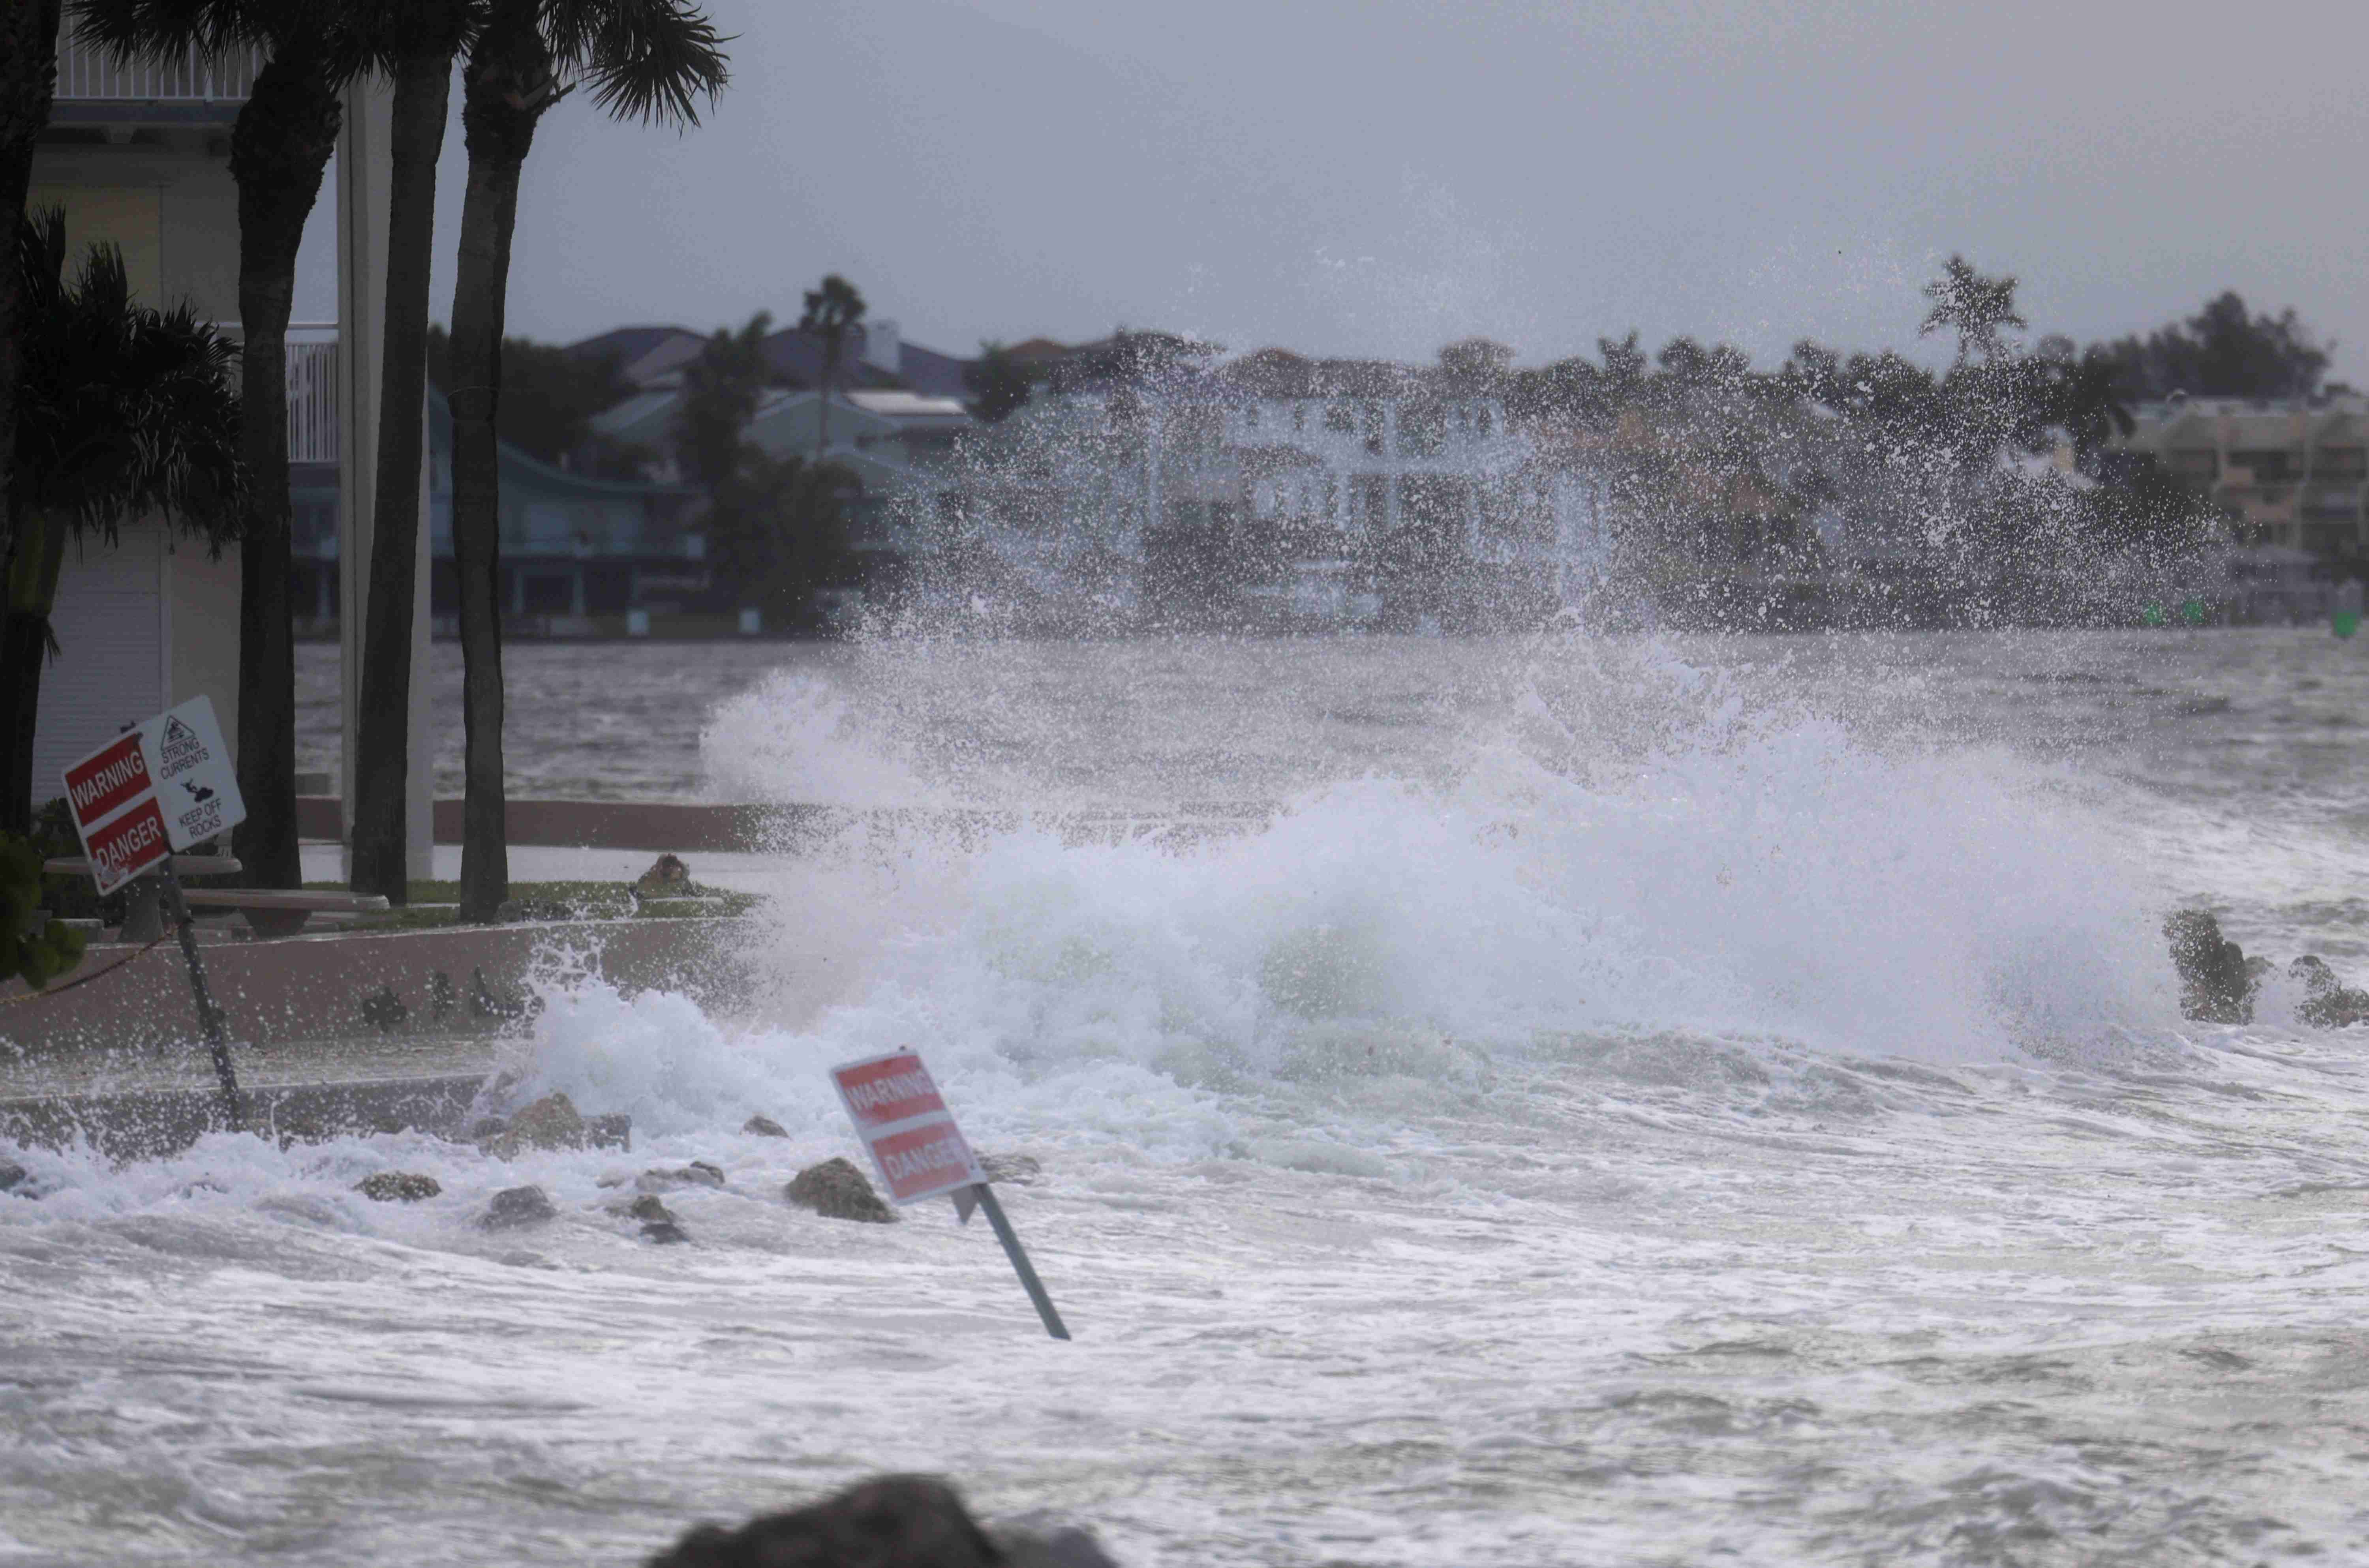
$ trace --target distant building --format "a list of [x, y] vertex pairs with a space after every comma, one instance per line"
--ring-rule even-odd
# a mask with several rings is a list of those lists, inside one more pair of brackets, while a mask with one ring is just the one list
[[2134, 411], [2138, 427], [2123, 444], [2126, 450], [2152, 454], [2167, 472], [2209, 496], [2228, 516], [2238, 544], [2304, 550], [2319, 556], [2359, 556], [2369, 547], [2369, 513], [2364, 513], [2364, 494], [2369, 492], [2369, 398], [2350, 395], [2314, 402], [2270, 403], [2257, 400], [2198, 398], [2142, 406]]
[[[601, 479], [556, 468], [506, 442], [499, 442], [499, 606], [511, 632], [528, 635], [589, 635], [597, 629], [593, 617], [615, 618], [637, 611], [671, 614], [701, 602], [711, 586], [704, 538], [696, 522], [697, 493], [674, 485]], [[335, 474], [312, 478], [300, 473], [294, 490], [295, 604], [302, 628], [318, 633], [341, 621]], [[452, 542], [452, 419], [445, 395], [432, 388], [429, 395], [429, 529], [430, 555], [430, 608], [438, 635], [457, 636], [458, 581]]]

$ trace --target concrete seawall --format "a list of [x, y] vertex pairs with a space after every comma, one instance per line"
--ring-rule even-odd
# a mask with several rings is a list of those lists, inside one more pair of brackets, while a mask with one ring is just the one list
[[[207, 944], [202, 953], [211, 986], [229, 1015], [246, 1128], [289, 1140], [377, 1130], [455, 1130], [485, 1081], [513, 1055], [532, 1024], [522, 1008], [534, 977], [597, 976], [628, 992], [661, 986], [727, 1006], [744, 979], [736, 956], [751, 932], [746, 921], [642, 920], [340, 935]], [[56, 1146], [82, 1139], [118, 1160], [170, 1154], [230, 1122], [200, 1037], [187, 972], [170, 943], [125, 959], [125, 948], [94, 947], [75, 972], [107, 971], [86, 987], [20, 1001], [21, 983], [0, 990], [0, 1140]]]

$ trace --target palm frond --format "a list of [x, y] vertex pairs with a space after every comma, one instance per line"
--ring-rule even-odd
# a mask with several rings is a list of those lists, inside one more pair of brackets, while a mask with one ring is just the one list
[[696, 126], [703, 99], [711, 106], [729, 79], [725, 47], [732, 39], [719, 34], [704, 12], [690, 0], [546, 0], [544, 23], [555, 62], [562, 71], [589, 81], [595, 103], [614, 117]]

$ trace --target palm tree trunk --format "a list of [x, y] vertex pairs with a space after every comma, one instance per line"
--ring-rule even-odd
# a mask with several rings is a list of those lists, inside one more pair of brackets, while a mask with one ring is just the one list
[[0, 746], [8, 752], [5, 772], [0, 772], [0, 830], [25, 835], [30, 831], [34, 802], [30, 766], [37, 723], [40, 685], [52, 646], [51, 614], [53, 609], [69, 529], [63, 515], [25, 515], [20, 508], [12, 549], [6, 564], [5, 624], [0, 624]]
[[291, 509], [285, 375], [286, 342], [299, 245], [341, 125], [342, 102], [318, 61], [294, 53], [277, 56], [262, 69], [233, 127], [230, 167], [238, 190], [240, 237], [239, 296], [242, 327], [242, 455], [252, 479], [243, 528], [237, 762], [247, 818], [235, 831], [234, 844], [251, 886], [291, 888], [302, 883], [294, 787], [294, 684], [291, 599]]
[[[51, 111], [62, 0], [17, 0], [0, 6], [0, 233], [8, 236], [0, 255], [0, 559], [10, 550], [10, 498], [16, 439], [22, 288], [14, 246], [27, 195], [35, 144]], [[30, 730], [26, 730], [22, 750], [16, 749], [16, 729], [0, 723], [0, 830], [24, 830], [6, 803], [29, 795]], [[21, 659], [12, 620], [0, 652], [7, 676], [0, 678], [13, 686]]]
[[464, 126], [469, 161], [459, 243], [452, 330], [451, 404], [453, 419], [453, 534], [464, 671], [464, 799], [460, 919], [475, 923], [494, 923], [508, 895], [499, 601], [499, 477], [496, 425], [508, 275], [521, 170], [540, 114], [554, 97], [550, 53], [539, 30], [536, 0], [500, 0], [473, 51], [464, 77]]
[[436, 167], [447, 126], [452, 51], [431, 50], [406, 58], [395, 74], [391, 116], [392, 165], [378, 466], [356, 751], [351, 886], [356, 892], [381, 894], [399, 907], [407, 898], [406, 803], [424, 391]]

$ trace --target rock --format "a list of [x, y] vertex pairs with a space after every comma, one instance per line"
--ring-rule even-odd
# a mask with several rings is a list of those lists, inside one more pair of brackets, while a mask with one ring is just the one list
[[643, 875], [631, 885], [634, 893], [641, 897], [680, 895], [689, 891], [692, 881], [686, 864], [673, 853], [662, 853]]
[[486, 1141], [486, 1151], [495, 1158], [508, 1161], [529, 1150], [581, 1149], [587, 1142], [586, 1122], [565, 1093], [555, 1092], [523, 1107], [510, 1117], [505, 1129]]
[[718, 1167], [707, 1162], [694, 1161], [686, 1167], [670, 1170], [652, 1169], [645, 1172], [635, 1182], [637, 1189], [646, 1193], [664, 1192], [686, 1186], [721, 1188], [726, 1185], [725, 1173]]
[[757, 1517], [735, 1531], [704, 1524], [686, 1534], [670, 1551], [650, 1559], [647, 1568], [997, 1568], [1005, 1560], [994, 1542], [968, 1514], [956, 1491], [941, 1479], [894, 1474], [867, 1481], [822, 1502], [787, 1513]]
[[880, 1223], [895, 1222], [898, 1216], [879, 1198], [863, 1173], [842, 1156], [834, 1158], [801, 1171], [784, 1188], [784, 1197], [793, 1204], [808, 1208], [826, 1218]]
[[641, 1234], [645, 1240], [661, 1245], [688, 1243], [690, 1237], [675, 1221], [647, 1221], [642, 1226]]
[[409, 1010], [389, 985], [383, 984], [376, 992], [362, 999], [359, 1007], [362, 1018], [382, 1033], [392, 1033], [402, 1027], [409, 1017]]
[[0, 1193], [15, 1192], [29, 1180], [29, 1173], [23, 1167], [9, 1161], [0, 1160]]
[[780, 1124], [761, 1114], [751, 1116], [741, 1129], [744, 1134], [780, 1139], [786, 1139], [789, 1135]]
[[528, 1185], [497, 1192], [479, 1223], [481, 1229], [491, 1230], [508, 1230], [547, 1221], [556, 1217], [556, 1210], [540, 1186]]
[[2222, 937], [2215, 917], [2202, 910], [2178, 910], [2165, 920], [2163, 931], [2182, 985], [2180, 1004], [2183, 1016], [2197, 1021], [2233, 1024], [2250, 1023], [2256, 979], [2239, 945]]
[[2329, 967], [2317, 956], [2307, 955], [2295, 959], [2287, 973], [2303, 986], [2307, 997], [2296, 1011], [2304, 1022], [2318, 1027], [2344, 1027], [2369, 1020], [2369, 991], [2344, 988]]
[[466, 1140], [479, 1142], [497, 1137], [507, 1129], [509, 1123], [507, 1118], [499, 1116], [489, 1116], [479, 1118], [472, 1124], [466, 1134]]
[[1034, 1523], [1001, 1523], [990, 1528], [990, 1537], [1001, 1551], [1010, 1568], [1116, 1568], [1092, 1533], [1077, 1526], [1059, 1524], [1041, 1525]]
[[372, 1201], [410, 1203], [439, 1196], [441, 1190], [440, 1184], [426, 1174], [396, 1172], [383, 1172], [365, 1178], [355, 1189]]
[[631, 1116], [625, 1113], [610, 1113], [585, 1118], [586, 1139], [592, 1148], [612, 1148], [629, 1152], [631, 1149]]
[[980, 1168], [990, 1182], [1012, 1185], [1034, 1185], [1041, 1175], [1041, 1162], [1033, 1156], [1024, 1155], [984, 1154], [979, 1157]]
[[516, 1020], [540, 1011], [541, 998], [518, 999], [495, 992], [486, 979], [481, 967], [473, 967], [470, 1008], [475, 1016], [486, 1020]]

